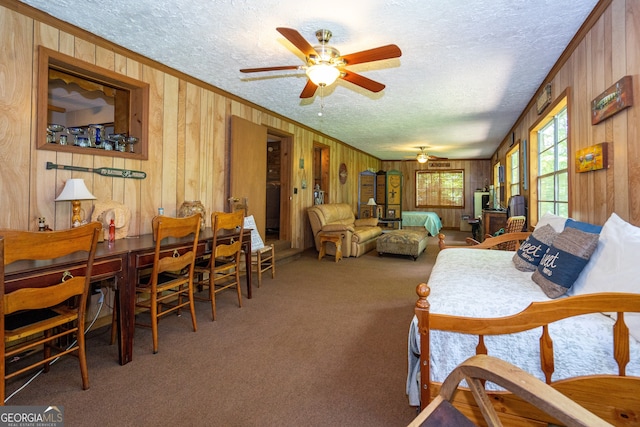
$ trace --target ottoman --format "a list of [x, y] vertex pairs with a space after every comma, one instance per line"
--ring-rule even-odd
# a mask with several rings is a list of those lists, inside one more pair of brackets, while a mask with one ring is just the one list
[[377, 240], [377, 251], [380, 256], [384, 253], [388, 253], [400, 255], [410, 255], [415, 261], [426, 248], [428, 235], [428, 231], [410, 230], [394, 230], [382, 234]]

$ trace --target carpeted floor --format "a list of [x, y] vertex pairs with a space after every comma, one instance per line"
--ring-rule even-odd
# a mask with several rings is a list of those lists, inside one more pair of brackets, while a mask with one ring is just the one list
[[[64, 407], [65, 426], [167, 426], [171, 425], [220, 426], [403, 426], [415, 418], [416, 410], [409, 406], [405, 393], [407, 366], [407, 333], [416, 299], [415, 286], [427, 279], [438, 251], [436, 237], [429, 237], [428, 249], [415, 262], [409, 257], [387, 255], [380, 257], [373, 251], [359, 258], [346, 258], [336, 264], [330, 256], [318, 262], [316, 250], [305, 251], [299, 260], [278, 266], [276, 279], [265, 278], [261, 288], [254, 287], [254, 298], [243, 300], [243, 308], [238, 308], [234, 291], [225, 292], [217, 297], [218, 321], [211, 322], [210, 304], [197, 302], [198, 332], [191, 331], [189, 314], [167, 318], [160, 323], [159, 354], [152, 354], [150, 330], [136, 329], [133, 361], [125, 366], [117, 365], [117, 347], [108, 345], [110, 330], [106, 327], [89, 332], [87, 344], [91, 388], [82, 391], [79, 370], [75, 358], [61, 359], [48, 373], [40, 375], [6, 405], [58, 405]], [[450, 242], [459, 242], [471, 233], [447, 232]], [[8, 394], [20, 385], [16, 382], [8, 384]]]

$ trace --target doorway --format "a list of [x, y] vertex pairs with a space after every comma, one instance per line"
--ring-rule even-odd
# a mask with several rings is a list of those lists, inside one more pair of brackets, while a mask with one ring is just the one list
[[318, 204], [329, 203], [328, 193], [329, 195], [329, 167], [330, 163], [329, 148], [328, 146], [318, 143], [314, 143], [313, 170], [313, 178], [314, 204]]
[[266, 201], [265, 205], [266, 223], [265, 240], [272, 241], [284, 240], [289, 242], [291, 238], [290, 203], [289, 196], [290, 172], [291, 168], [290, 164], [291, 137], [277, 134], [269, 131], [267, 135], [266, 172]]

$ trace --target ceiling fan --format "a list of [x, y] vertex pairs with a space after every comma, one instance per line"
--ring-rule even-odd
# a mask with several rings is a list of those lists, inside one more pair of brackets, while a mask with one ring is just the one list
[[430, 160], [446, 160], [449, 158], [444, 157], [440, 157], [427, 154], [427, 152], [425, 152], [425, 147], [419, 147], [421, 151], [417, 154], [416, 159], [419, 163], [425, 163]]
[[331, 31], [323, 29], [317, 31], [316, 36], [320, 45], [313, 46], [304, 39], [297, 30], [278, 26], [277, 30], [298, 49], [304, 54], [306, 65], [296, 65], [240, 69], [244, 73], [287, 70], [297, 69], [305, 71], [309, 79], [301, 93], [299, 98], [311, 98], [315, 93], [317, 88], [331, 85], [339, 78], [350, 82], [373, 92], [378, 92], [384, 89], [385, 85], [348, 70], [344, 67], [356, 64], [401, 57], [401, 50], [395, 43], [367, 50], [345, 55], [341, 55], [337, 49], [328, 44], [332, 35]]

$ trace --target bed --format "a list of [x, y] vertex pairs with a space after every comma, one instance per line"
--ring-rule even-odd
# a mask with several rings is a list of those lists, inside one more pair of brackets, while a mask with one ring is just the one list
[[[612, 250], [603, 249], [615, 233], [609, 232], [603, 237], [580, 277], [582, 287], [552, 300], [531, 278], [533, 273], [516, 270], [513, 263], [514, 251], [481, 250], [510, 238], [506, 235], [487, 240], [480, 247], [448, 248], [439, 253], [428, 284], [419, 284], [415, 315], [409, 327], [407, 391], [410, 405], [425, 407], [438, 393], [441, 383], [456, 366], [474, 354], [488, 354], [510, 362], [553, 386], [599, 416], [616, 425], [640, 425], [640, 329], [639, 325], [640, 299], [638, 280], [625, 280], [638, 272], [630, 254], [640, 249], [640, 229], [632, 230], [623, 227], [615, 238], [635, 240], [616, 246], [628, 252], [627, 257], [613, 250], [615, 256], [622, 261], [611, 264]], [[506, 426], [555, 422], [552, 418], [488, 382], [487, 387]], [[455, 405], [475, 422], [481, 422], [482, 417], [469, 392], [462, 386], [455, 398]], [[597, 277], [599, 267], [590, 265], [596, 264], [615, 269], [613, 275], [609, 269], [608, 293], [584, 284]], [[623, 268], [624, 261], [631, 270]], [[628, 312], [620, 317], [617, 312]], [[607, 223], [601, 234], [605, 235]]]
[[432, 212], [410, 211], [402, 211], [402, 227], [423, 227], [433, 236], [437, 236], [443, 226], [440, 219], [436, 213]]

